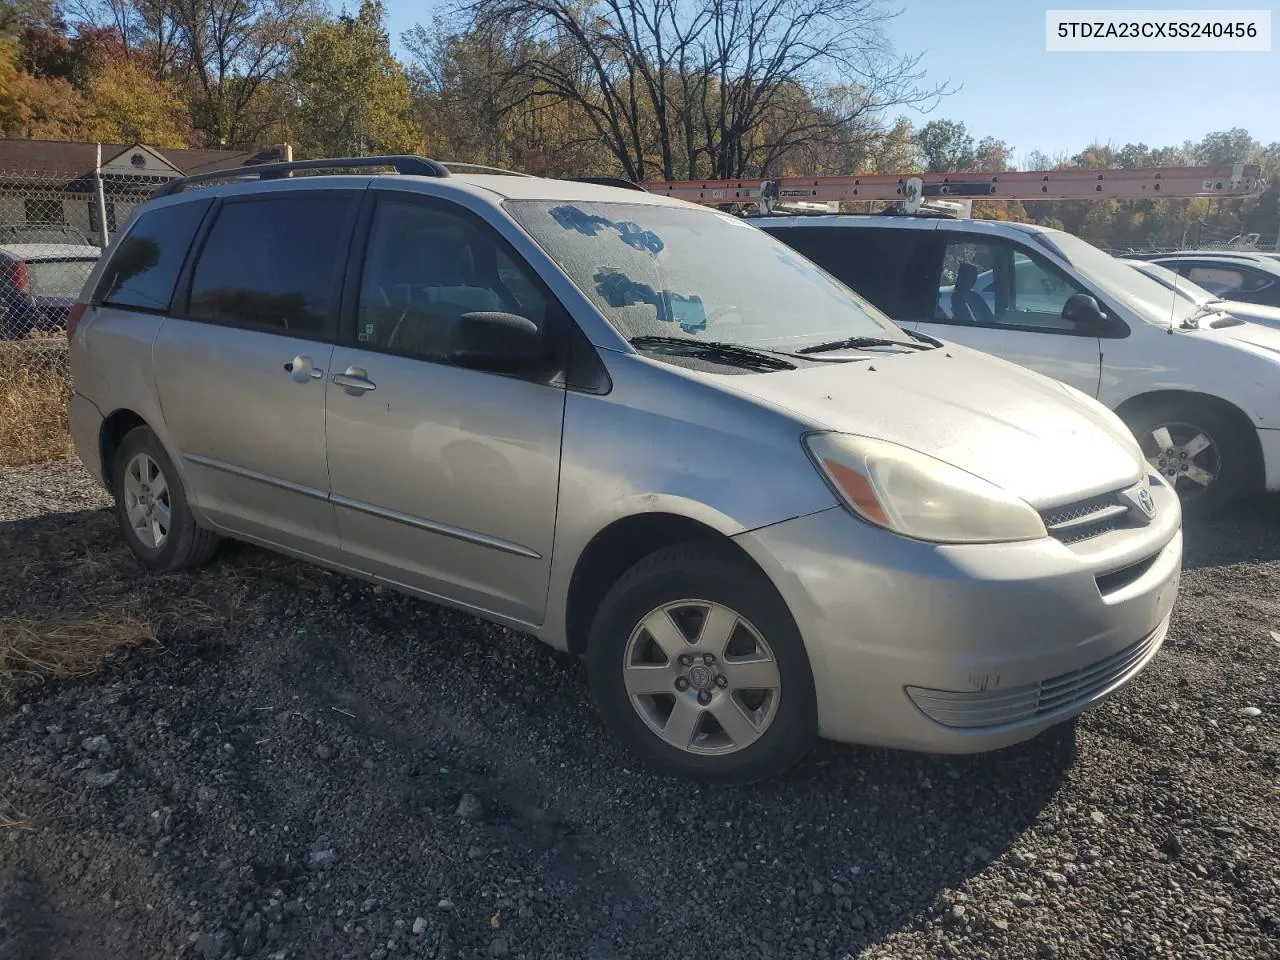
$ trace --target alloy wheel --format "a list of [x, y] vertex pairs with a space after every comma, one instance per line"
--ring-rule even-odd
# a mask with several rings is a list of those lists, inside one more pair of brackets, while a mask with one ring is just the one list
[[1221, 457], [1218, 447], [1209, 433], [1191, 423], [1171, 422], [1155, 426], [1141, 441], [1142, 450], [1151, 468], [1159, 473], [1182, 498], [1187, 499], [1202, 495], [1218, 478], [1222, 469]]
[[645, 615], [633, 630], [624, 652], [623, 679], [631, 704], [650, 729], [672, 747], [693, 754], [732, 754], [747, 748], [765, 734], [776, 715], [781, 691], [781, 678], [776, 659], [764, 637], [750, 622], [728, 606], [713, 602], [691, 599], [664, 604]]
[[170, 529], [172, 508], [167, 480], [156, 461], [146, 452], [138, 452], [127, 463], [124, 476], [123, 493], [125, 510], [131, 529], [142, 545], [151, 549], [160, 549], [167, 539]]

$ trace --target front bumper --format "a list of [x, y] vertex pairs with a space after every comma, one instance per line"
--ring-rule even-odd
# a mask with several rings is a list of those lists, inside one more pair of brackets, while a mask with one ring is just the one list
[[1141, 671], [1162, 645], [1179, 583], [1182, 555], [1181, 514], [1175, 495], [1163, 483], [1152, 487], [1159, 512], [1147, 527], [1114, 531], [1070, 547], [1053, 539], [994, 545], [934, 545], [908, 540], [862, 522], [839, 507], [742, 534], [734, 539], [765, 569], [789, 605], [807, 647], [817, 692], [820, 732], [831, 739], [940, 753], [976, 753], [1020, 742], [1104, 699]]
[[1269, 492], [1275, 492], [1280, 491], [1280, 428], [1257, 429], [1264, 465], [1264, 489]]

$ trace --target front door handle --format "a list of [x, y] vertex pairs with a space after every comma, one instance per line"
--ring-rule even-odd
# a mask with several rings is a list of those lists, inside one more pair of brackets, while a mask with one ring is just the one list
[[333, 383], [342, 387], [354, 395], [376, 390], [376, 384], [367, 378], [367, 371], [363, 368], [351, 366], [342, 374], [336, 374], [331, 377]]
[[321, 379], [325, 372], [314, 367], [312, 359], [306, 355], [298, 355], [294, 359], [283, 364], [283, 368], [295, 382], [304, 383], [311, 379]]

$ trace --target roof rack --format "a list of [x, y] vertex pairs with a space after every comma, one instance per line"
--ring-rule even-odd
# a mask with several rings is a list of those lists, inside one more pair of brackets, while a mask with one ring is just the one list
[[531, 177], [535, 175], [500, 167], [467, 162], [447, 161], [437, 161], [451, 171], [491, 173], [506, 175], [526, 177]]
[[253, 178], [260, 180], [283, 178], [296, 171], [311, 170], [392, 167], [398, 174], [445, 178], [450, 176], [448, 168], [437, 161], [414, 155], [319, 159], [253, 165], [174, 179], [158, 188], [151, 196], [157, 198], [178, 194], [193, 185], [214, 181]]
[[832, 177], [787, 177], [761, 180], [647, 181], [642, 186], [651, 192], [709, 206], [748, 205], [760, 207], [762, 212], [781, 211], [788, 201], [902, 201], [918, 203], [922, 198], [983, 198], [997, 200], [1134, 199], [1144, 198], [1243, 197], [1259, 195], [1266, 185], [1258, 165], [1229, 163], [1196, 167], [1140, 168], [1093, 170], [1078, 169], [990, 173], [902, 174]]
[[644, 192], [649, 192], [647, 187], [643, 184], [617, 177], [605, 176], [584, 176], [567, 178], [573, 182], [579, 182], [639, 191]]

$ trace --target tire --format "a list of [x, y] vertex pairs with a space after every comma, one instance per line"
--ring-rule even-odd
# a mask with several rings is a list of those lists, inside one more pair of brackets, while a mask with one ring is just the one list
[[[782, 598], [765, 575], [731, 546], [695, 541], [661, 549], [638, 562], [610, 589], [597, 611], [590, 630], [586, 657], [592, 694], [607, 724], [631, 751], [663, 770], [706, 781], [744, 783], [776, 775], [797, 762], [817, 738], [817, 708], [811, 669], [802, 638]], [[645, 624], [665, 635], [666, 653]], [[679, 656], [691, 657], [692, 663], [679, 664]]]
[[141, 426], [130, 431], [121, 442], [111, 466], [116, 517], [128, 546], [143, 564], [153, 571], [174, 571], [203, 564], [214, 555], [220, 539], [217, 535], [198, 526], [190, 509], [180, 476], [161, 444], [149, 428]]
[[[1160, 473], [1178, 492], [1185, 514], [1192, 516], [1210, 514], [1258, 488], [1259, 470], [1256, 453], [1247, 434], [1229, 411], [1190, 397], [1173, 397], [1148, 404], [1126, 413], [1124, 419], [1137, 438], [1152, 470]], [[1199, 483], [1198, 478], [1207, 475], [1213, 478], [1206, 484]], [[1202, 439], [1210, 445], [1199, 450]]]

